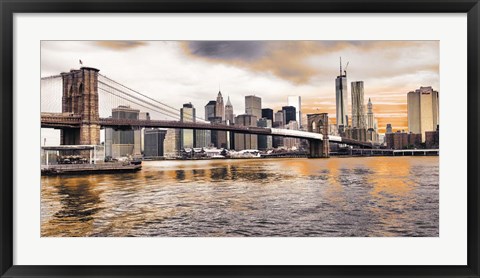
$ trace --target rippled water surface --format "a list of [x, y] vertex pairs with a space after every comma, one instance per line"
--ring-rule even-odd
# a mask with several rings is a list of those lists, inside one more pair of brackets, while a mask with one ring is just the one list
[[201, 161], [155, 161], [143, 163], [143, 168], [139, 173], [71, 176], [42, 177], [41, 204], [42, 236], [68, 237], [77, 236], [112, 236], [116, 237], [133, 236], [255, 236], [259, 237], [276, 236], [339, 236], [346, 237], [383, 236], [438, 236], [439, 157], [363, 157], [358, 158], [302, 159], [205, 160]]

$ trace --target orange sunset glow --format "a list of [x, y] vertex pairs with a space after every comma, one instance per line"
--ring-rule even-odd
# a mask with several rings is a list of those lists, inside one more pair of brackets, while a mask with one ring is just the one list
[[348, 61], [347, 77], [349, 102], [347, 106], [348, 116], [351, 112], [350, 82], [364, 81], [364, 105], [371, 99], [375, 116], [378, 121], [379, 132], [384, 133], [387, 122], [393, 125], [393, 130], [407, 130], [407, 93], [422, 86], [432, 86], [434, 90], [441, 91], [439, 87], [439, 41], [434, 41], [43, 41], [42, 46], [42, 75], [48, 76], [77, 67], [79, 56], [89, 66], [97, 67], [106, 75], [120, 81], [153, 98], [179, 108], [185, 103], [191, 102], [196, 108], [198, 115], [202, 115], [205, 104], [214, 98], [220, 88], [224, 97], [230, 97], [236, 115], [245, 113], [244, 96], [255, 95], [262, 98], [262, 107], [277, 111], [287, 104], [287, 95], [297, 95], [302, 97], [302, 114], [325, 112], [329, 113], [331, 123], [335, 123], [335, 79], [339, 72], [339, 57], [343, 59], [343, 67]]

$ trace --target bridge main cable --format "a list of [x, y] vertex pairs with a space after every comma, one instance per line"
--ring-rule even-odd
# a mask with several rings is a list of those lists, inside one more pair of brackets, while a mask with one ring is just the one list
[[166, 116], [171, 117], [175, 119], [179, 116], [175, 115], [169, 115], [167, 114], [163, 111], [156, 110], [155, 108], [145, 106], [145, 105], [136, 102], [121, 96], [121, 95], [116, 94], [105, 89], [99, 87], [99, 89], [105, 92], [117, 97], [125, 100], [129, 102], [139, 106], [151, 110], [149, 111], [157, 112]]
[[[133, 95], [114, 87], [107, 84], [101, 81], [98, 81], [98, 83], [103, 85], [107, 87], [130, 97], [143, 103], [145, 104], [143, 105], [142, 105], [124, 97], [122, 97], [106, 90], [101, 87], [98, 88], [113, 95], [121, 98], [127, 101], [129, 101], [136, 104], [148, 109], [152, 109], [152, 108], [144, 106], [144, 105], [148, 105], [161, 110], [159, 111], [155, 111], [165, 115], [167, 114], [164, 113], [169, 113], [174, 115], [178, 118], [180, 113], [169, 111], [163, 108], [153, 104]], [[171, 116], [172, 115], [167, 115], [169, 116]], [[162, 111], [164, 112], [159, 112]]]
[[[112, 79], [105, 76], [105, 75], [100, 74], [98, 75], [108, 80], [109, 81], [114, 83], [137, 94], [150, 100], [168, 108], [171, 109], [177, 113], [178, 109], [176, 108], [161, 102], [150, 97], [137, 91], [126, 86]], [[195, 117], [195, 118], [205, 122], [209, 122], [204, 119], [200, 117], [196, 116]], [[98, 82], [108, 86], [107, 84], [99, 80]], [[185, 113], [186, 115], [191, 116], [193, 117], [194, 116], [187, 113]]]
[[62, 76], [60, 75], [53, 75], [51, 76], [41, 77], [41, 80], [45, 80], [50, 79], [60, 78]]

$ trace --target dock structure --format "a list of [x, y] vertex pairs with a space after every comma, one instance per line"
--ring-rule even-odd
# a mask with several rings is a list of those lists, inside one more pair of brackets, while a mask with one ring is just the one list
[[439, 156], [439, 149], [402, 149], [398, 150], [390, 149], [349, 149], [348, 151], [342, 152], [331, 152], [331, 155], [336, 156], [348, 155], [349, 156]]
[[140, 165], [129, 164], [121, 163], [106, 163], [102, 164], [73, 164], [57, 165], [41, 166], [41, 175], [70, 175], [85, 174], [108, 173], [116, 173], [135, 172], [141, 170], [142, 166]]
[[41, 146], [42, 153], [41, 170], [41, 175], [87, 174], [100, 173], [136, 172], [142, 168], [141, 163], [133, 163], [127, 160], [125, 161], [121, 161], [105, 162], [105, 155], [104, 146], [100, 145], [62, 145], [58, 146]]

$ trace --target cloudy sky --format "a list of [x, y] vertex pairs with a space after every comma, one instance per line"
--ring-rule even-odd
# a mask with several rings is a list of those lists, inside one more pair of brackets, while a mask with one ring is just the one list
[[181, 108], [183, 103], [191, 102], [197, 108], [197, 115], [204, 117], [204, 107], [209, 100], [215, 100], [220, 86], [225, 102], [229, 95], [236, 115], [245, 113], [244, 98], [248, 94], [262, 97], [262, 107], [278, 110], [287, 103], [287, 95], [298, 95], [302, 97], [302, 110], [304, 117], [308, 113], [329, 112], [333, 124], [335, 120], [335, 79], [339, 72], [339, 56], [345, 65], [348, 60], [349, 104], [348, 111], [351, 111], [350, 81], [364, 81], [366, 102], [371, 98], [375, 115], [379, 123], [380, 132], [384, 132], [386, 123], [391, 123], [395, 129], [407, 129], [406, 93], [422, 86], [430, 86], [439, 91], [439, 41], [43, 41], [41, 45], [41, 68], [43, 77], [53, 75], [79, 67], [79, 58], [87, 66], [98, 68], [103, 75], [171, 106]]

